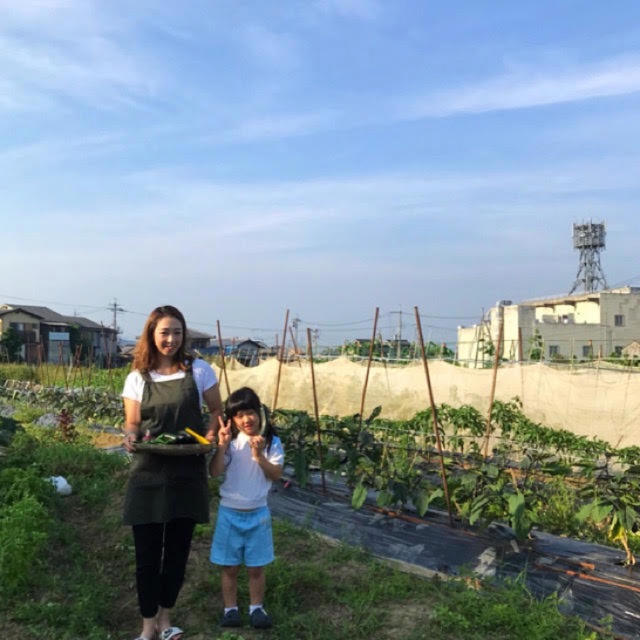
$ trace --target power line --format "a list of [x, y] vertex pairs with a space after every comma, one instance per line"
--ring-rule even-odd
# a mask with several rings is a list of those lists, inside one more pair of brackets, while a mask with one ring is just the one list
[[51, 304], [55, 304], [64, 306], [75, 307], [85, 307], [91, 309], [100, 309], [102, 310], [107, 309], [110, 307], [91, 305], [76, 303], [68, 303], [57, 301], [37, 299], [14, 296], [6, 294], [0, 293], [0, 297], [10, 300], [20, 300], [28, 302], [33, 302]]

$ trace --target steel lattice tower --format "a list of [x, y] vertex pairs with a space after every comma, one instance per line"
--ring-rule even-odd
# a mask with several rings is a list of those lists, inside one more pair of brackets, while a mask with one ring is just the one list
[[608, 288], [605, 276], [601, 266], [600, 257], [600, 251], [605, 248], [605, 223], [589, 223], [573, 224], [573, 241], [574, 249], [580, 250], [579, 266], [576, 279], [569, 293], [570, 295], [581, 286], [586, 293]]

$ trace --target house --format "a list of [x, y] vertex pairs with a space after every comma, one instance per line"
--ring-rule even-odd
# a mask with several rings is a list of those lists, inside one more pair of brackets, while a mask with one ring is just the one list
[[501, 319], [504, 325], [501, 357], [510, 360], [548, 359], [553, 360], [589, 359], [595, 357], [621, 356], [625, 347], [633, 342], [640, 334], [640, 287], [625, 286], [601, 291], [528, 300], [515, 304], [508, 300], [501, 301], [492, 307], [483, 323], [469, 327], [458, 327], [458, 358], [461, 363], [471, 366], [484, 366], [493, 359], [492, 346], [497, 344]]
[[[261, 358], [266, 356], [269, 352], [267, 345], [261, 341], [247, 338], [225, 338], [221, 340], [225, 357], [233, 356], [242, 364], [246, 366], [256, 366], [259, 362]], [[220, 346], [219, 341], [214, 339], [209, 347], [198, 349], [198, 352], [202, 355], [216, 356], [220, 354]]]
[[41, 318], [36, 314], [19, 307], [10, 307], [7, 305], [0, 305], [0, 335], [10, 328], [14, 329], [20, 337], [23, 342], [20, 353], [20, 358], [26, 362], [34, 363], [38, 361], [38, 350], [40, 343], [40, 322]]
[[622, 349], [622, 356], [627, 359], [632, 360], [640, 359], [640, 340], [635, 340]]
[[187, 349], [205, 349], [211, 345], [211, 342], [215, 336], [213, 336], [208, 333], [187, 328]]
[[3, 303], [0, 307], [0, 333], [11, 327], [18, 332], [23, 342], [20, 356], [26, 362], [35, 364], [40, 361], [68, 363], [72, 357], [79, 357], [85, 361], [88, 357], [92, 361], [104, 362], [117, 354], [116, 331], [83, 317], [62, 315], [47, 307], [27, 305], [15, 306]]

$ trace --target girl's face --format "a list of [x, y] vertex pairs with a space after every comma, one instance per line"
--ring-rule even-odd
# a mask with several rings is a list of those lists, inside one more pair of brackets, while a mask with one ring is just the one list
[[260, 431], [260, 418], [258, 414], [255, 410], [242, 410], [233, 416], [233, 421], [236, 428], [248, 436], [252, 436], [259, 435]]
[[181, 323], [178, 319], [171, 316], [166, 316], [157, 321], [153, 336], [155, 346], [161, 356], [172, 357], [176, 354], [182, 343], [184, 338]]

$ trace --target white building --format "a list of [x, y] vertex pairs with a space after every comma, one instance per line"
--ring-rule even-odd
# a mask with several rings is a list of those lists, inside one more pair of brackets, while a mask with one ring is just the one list
[[596, 357], [620, 356], [625, 347], [640, 338], [640, 287], [627, 286], [603, 291], [528, 300], [514, 305], [509, 301], [502, 301], [490, 310], [484, 324], [458, 328], [458, 359], [463, 365], [483, 367], [492, 361], [493, 345], [497, 345], [500, 328], [500, 315], [504, 316], [504, 327], [501, 354], [503, 358], [511, 360], [528, 360], [540, 354], [544, 360], [584, 360]]

